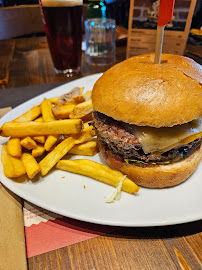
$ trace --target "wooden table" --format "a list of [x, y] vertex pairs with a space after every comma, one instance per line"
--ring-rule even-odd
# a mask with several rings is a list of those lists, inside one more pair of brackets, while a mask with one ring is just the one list
[[[48, 48], [48, 45], [45, 37], [39, 37], [35, 38], [25, 38], [9, 40], [0, 41], [0, 49], [2, 50], [2, 54], [0, 51], [0, 63], [2, 63], [4, 67], [10, 65], [7, 69], [9, 78], [8, 83], [4, 85], [0, 84], [0, 89], [4, 89], [9, 88], [25, 86], [58, 82], [67, 82], [87, 75], [96, 73], [103, 72], [112, 65], [102, 66], [91, 66], [85, 64], [85, 56], [86, 55], [82, 54], [82, 73], [72, 78], [68, 78], [61, 76], [56, 75], [53, 69], [53, 65]], [[126, 51], [125, 46], [117, 47], [117, 62], [123, 61], [126, 56]], [[6, 53], [7, 57], [4, 57]]]
[[[175, 269], [190, 269], [197, 270], [201, 269], [202, 257], [202, 221], [189, 223], [180, 225], [159, 227], [137, 228], [118, 228], [115, 232], [53, 251], [37, 256], [28, 259], [29, 270], [41, 270], [48, 269], [59, 270], [70, 269], [107, 269], [142, 269], [162, 270], [166, 269], [170, 270]], [[5, 89], [18, 87], [60, 82], [67, 82], [76, 78], [99, 72], [105, 71], [109, 66], [91, 67], [84, 64], [84, 55], [81, 75], [70, 78], [60, 77], [54, 74], [53, 68], [45, 37], [36, 37], [5, 41], [1, 41], [0, 45], [10, 45], [11, 50], [7, 50], [6, 56], [9, 60], [8, 81], [5, 85], [1, 84], [1, 98], [6, 97], [8, 92], [14, 100], [15, 93], [11, 94], [15, 89]], [[126, 51], [124, 43], [117, 47], [117, 62], [124, 60]], [[0, 65], [5, 67], [5, 58], [0, 58]]]

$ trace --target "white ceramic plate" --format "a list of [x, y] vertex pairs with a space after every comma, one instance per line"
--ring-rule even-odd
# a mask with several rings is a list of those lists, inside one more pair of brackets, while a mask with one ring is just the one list
[[[138, 195], [132, 195], [122, 192], [121, 200], [115, 203], [109, 204], [105, 203], [106, 199], [112, 194], [114, 188], [99, 182], [90, 178], [57, 170], [53, 170], [45, 177], [39, 177], [33, 181], [27, 180], [21, 183], [19, 183], [5, 177], [3, 173], [2, 163], [0, 166], [0, 180], [6, 187], [21, 197], [43, 208], [65, 216], [84, 221], [101, 224], [123, 226], [156, 226], [176, 224], [194, 221], [198, 220], [202, 218], [202, 163], [190, 178], [182, 184], [173, 188], [161, 189], [163, 190], [141, 188]], [[42, 101], [44, 97], [49, 98], [57, 96], [67, 92], [76, 86], [85, 87], [85, 91], [91, 90], [95, 81], [99, 78], [100, 74], [96, 74], [76, 80], [58, 87], [52, 90], [30, 100], [14, 109], [0, 120], [0, 125], [17, 117], [35, 105], [37, 105]], [[96, 156], [89, 158], [95, 161], [103, 163], [102, 159], [98, 153]]]

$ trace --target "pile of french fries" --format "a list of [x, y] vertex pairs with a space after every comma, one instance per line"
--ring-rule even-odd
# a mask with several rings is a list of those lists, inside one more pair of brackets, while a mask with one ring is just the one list
[[[1, 156], [5, 177], [16, 178], [27, 174], [30, 179], [34, 178], [39, 172], [44, 177], [56, 164], [56, 168], [89, 176], [98, 180], [116, 187], [123, 176], [120, 172], [113, 170], [106, 166], [86, 159], [74, 160], [61, 160], [67, 153], [73, 155], [82, 155], [91, 156], [95, 155], [98, 151], [97, 141], [91, 139], [95, 136], [95, 132], [89, 123], [92, 119], [92, 114], [93, 110], [91, 98], [91, 90], [83, 94], [83, 88], [76, 87], [68, 93], [61, 96], [49, 99], [44, 99], [40, 105], [34, 107], [14, 120], [3, 124], [0, 130], [0, 135], [4, 137], [10, 137], [8, 141], [7, 145], [3, 145]], [[123, 190], [130, 193], [135, 193], [140, 189], [132, 181], [126, 178], [123, 183]]]

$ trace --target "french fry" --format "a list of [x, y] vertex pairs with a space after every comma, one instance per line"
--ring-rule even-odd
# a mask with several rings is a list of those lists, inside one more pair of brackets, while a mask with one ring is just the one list
[[[52, 103], [48, 100], [46, 99], [45, 98], [41, 104], [41, 107], [42, 115], [44, 122], [56, 121], [52, 111]], [[45, 150], [48, 151], [54, 146], [57, 141], [59, 137], [59, 135], [49, 135], [45, 143]]]
[[41, 135], [42, 136], [34, 136], [33, 139], [37, 142], [43, 144], [44, 144], [46, 140], [45, 136]]
[[[34, 136], [33, 138], [36, 142], [43, 143], [41, 144], [45, 143], [46, 138], [44, 138], [46, 137], [42, 135], [40, 136]], [[38, 118], [34, 121], [37, 122], [43, 122], [43, 117], [42, 116]]]
[[71, 149], [69, 149], [71, 150], [67, 153], [75, 155], [79, 155], [94, 156], [97, 152], [98, 154], [98, 149], [97, 142], [95, 141], [89, 141], [85, 142], [81, 144], [76, 145]]
[[88, 114], [81, 118], [83, 122], [88, 122], [93, 120], [93, 117], [92, 112]]
[[35, 141], [31, 138], [29, 136], [25, 138], [20, 141], [20, 144], [25, 148], [29, 150], [34, 149], [38, 146], [37, 145]]
[[56, 136], [52, 135], [49, 135], [45, 142], [44, 147], [46, 151], [50, 151], [54, 145], [55, 145], [59, 138], [59, 135], [54, 135]]
[[72, 98], [72, 103], [76, 104], [84, 102], [85, 100], [83, 95], [79, 95]]
[[42, 117], [43, 117], [44, 122], [50, 122], [55, 120], [55, 118], [52, 112], [52, 104], [48, 99], [44, 99], [40, 106], [41, 106]]
[[[110, 185], [116, 187], [123, 177], [124, 175], [120, 172], [112, 169], [105, 165], [89, 160], [84, 159], [81, 159], [77, 160], [61, 160], [57, 163], [56, 168], [70, 172], [79, 174], [87, 176], [95, 179], [102, 182]], [[127, 178], [125, 178], [123, 182], [122, 189], [124, 191], [133, 194], [138, 192], [139, 188], [134, 182]]]
[[37, 122], [43, 122], [43, 117], [41, 116], [39, 117], [33, 121]]
[[88, 91], [84, 94], [83, 95], [85, 101], [92, 99], [91, 98], [92, 91]]
[[22, 153], [22, 148], [20, 143], [20, 139], [18, 138], [10, 138], [7, 144], [7, 148], [9, 155], [13, 156], [14, 157], [20, 157]]
[[83, 93], [84, 87], [81, 87], [79, 90], [79, 94], [78, 95], [73, 97], [72, 100], [73, 103], [80, 103], [84, 101], [85, 100], [83, 96]]
[[94, 136], [94, 131], [91, 126], [87, 126], [86, 124], [87, 127], [82, 130], [81, 133], [67, 138], [65, 139], [59, 144], [48, 154], [41, 160], [39, 164], [41, 169], [42, 176], [44, 176], [49, 172], [51, 168], [53, 168], [58, 161], [65, 155], [66, 155], [71, 148], [76, 144], [79, 144], [90, 139]]
[[89, 129], [89, 127], [92, 131], [93, 129], [93, 127], [88, 125], [90, 124], [87, 122], [83, 124], [83, 128], [85, 129]]
[[65, 104], [67, 105], [58, 106], [58, 105], [52, 108], [53, 113], [56, 119], [65, 119], [69, 118], [70, 113], [72, 112], [75, 106], [74, 104]]
[[31, 154], [27, 153], [23, 153], [21, 157], [22, 163], [23, 163], [27, 174], [30, 179], [34, 178], [35, 175], [40, 171], [40, 167], [36, 160], [35, 159]]
[[24, 122], [33, 121], [35, 119], [41, 114], [41, 110], [40, 106], [36, 106], [34, 107], [25, 113], [14, 120], [16, 122]]
[[65, 94], [60, 96], [58, 99], [56, 104], [59, 105], [72, 104], [73, 102], [73, 98], [77, 96], [82, 95], [83, 89], [83, 88], [76, 87], [74, 88], [69, 92]]
[[45, 149], [43, 145], [37, 145], [37, 147], [36, 148], [32, 150], [32, 156], [35, 157], [35, 158], [40, 156], [43, 155], [44, 151], [45, 153]]
[[[84, 129], [79, 133], [81, 134], [74, 135], [75, 140], [76, 138], [76, 143], [74, 144], [79, 144], [84, 142], [92, 138], [96, 135], [95, 132], [95, 131], [92, 126], [85, 125], [88, 123], [84, 123]], [[64, 137], [65, 139], [69, 137], [69, 135], [64, 135]]]
[[84, 128], [79, 135], [76, 135], [73, 137], [77, 138], [75, 142], [75, 144], [80, 144], [90, 139], [95, 136], [95, 131], [94, 131], [92, 126], [89, 126], [85, 127], [84, 125]]
[[31, 122], [20, 123], [14, 122], [14, 121], [3, 124], [2, 129], [3, 135], [7, 137], [11, 136], [12, 137], [25, 137], [30, 136], [47, 135], [52, 134], [56, 135], [63, 134], [77, 134], [81, 131], [82, 127], [82, 120], [80, 119], [69, 119], [65, 120], [60, 120], [49, 122], [41, 122], [43, 123], [31, 121]]
[[5, 137], [6, 137], [2, 130], [2, 126], [0, 129], [0, 136]]
[[47, 99], [53, 104], [56, 104], [58, 100], [58, 97], [53, 97], [55, 98], [51, 98]]
[[1, 155], [1, 159], [2, 163], [5, 176], [11, 178], [16, 177], [14, 167], [12, 163], [9, 155], [7, 150], [7, 146], [5, 145], [3, 145]]
[[40, 161], [39, 165], [41, 169], [41, 172], [42, 176], [45, 176], [51, 169], [63, 156], [67, 154], [67, 153], [75, 144], [75, 139], [72, 137], [70, 137], [66, 139], [59, 144], [48, 154]]
[[25, 174], [26, 172], [23, 164], [20, 158], [10, 156], [8, 153], [7, 146], [5, 145], [4, 144], [2, 148], [1, 159], [3, 166], [4, 173], [6, 177], [13, 178], [19, 177]]
[[[88, 99], [89, 96], [89, 92], [87, 95], [85, 94], [81, 94], [83, 93], [83, 89], [85, 88], [81, 87], [83, 88], [79, 88], [75, 87], [77, 88], [71, 89], [73, 90], [68, 93], [63, 95], [59, 98], [57, 103], [60, 105], [63, 104], [63, 105], [68, 104], [77, 104], [85, 101], [87, 97], [88, 100], [89, 98]], [[90, 92], [92, 91], [88, 91]]]
[[92, 102], [91, 98], [90, 100], [85, 101], [76, 105], [72, 112], [70, 113], [69, 118], [72, 119], [76, 119], [81, 118], [87, 115], [93, 111]]

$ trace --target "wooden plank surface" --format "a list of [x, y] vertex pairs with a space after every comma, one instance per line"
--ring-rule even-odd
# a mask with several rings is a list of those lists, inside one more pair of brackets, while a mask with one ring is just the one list
[[0, 29], [0, 40], [2, 40], [21, 36], [29, 34], [39, 33], [44, 32], [44, 29], [41, 17], [40, 9], [38, 4], [34, 5], [23, 5], [8, 7], [0, 8], [0, 16], [1, 20]]
[[[10, 71], [9, 75], [10, 77], [7, 85], [0, 85], [0, 89], [12, 88], [16, 87], [42, 84], [58, 82], [66, 82], [91, 74], [95, 73], [104, 72], [108, 68], [112, 66], [113, 64], [102, 66], [90, 66], [85, 64], [85, 53], [82, 54], [82, 61], [81, 74], [73, 77], [74, 78], [68, 78], [63, 76], [59, 76], [54, 73], [54, 69], [50, 54], [48, 47], [47, 41], [45, 36], [41, 37], [23, 38], [13, 40], [15, 49], [15, 52], [12, 60], [12, 64], [10, 64]], [[125, 60], [126, 51], [125, 46], [117, 47], [116, 59], [117, 57], [116, 63]], [[0, 43], [4, 41], [0, 41]]]
[[201, 270], [202, 244], [201, 237], [202, 221], [182, 225], [147, 228], [123, 228], [113, 233], [98, 237], [67, 247], [62, 248], [58, 250], [49, 252], [29, 259], [29, 270], [35, 269], [37, 270], [48, 269], [58, 269], [62, 270], [69, 269], [102, 269], [107, 270], [112, 269], [128, 269], [163, 270], [186, 269]]
[[10, 69], [10, 65], [13, 59], [14, 50], [15, 44], [14, 40], [8, 40], [6, 41], [1, 41], [0, 44], [0, 61], [1, 65], [0, 72], [0, 84], [4, 85], [8, 83]]

